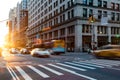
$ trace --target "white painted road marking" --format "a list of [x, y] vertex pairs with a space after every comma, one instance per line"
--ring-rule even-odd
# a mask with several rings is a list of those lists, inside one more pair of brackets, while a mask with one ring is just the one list
[[81, 62], [73, 62], [76, 63], [85, 65], [92, 66], [100, 68], [105, 68], [102, 66], [93, 64], [87, 63], [83, 62], [85, 63]]
[[72, 68], [77, 70], [86, 71], [86, 69], [84, 69], [72, 66], [60, 63], [56, 63], [56, 64], [68, 67]]
[[48, 64], [50, 66], [63, 70], [72, 74], [85, 78], [91, 80], [97, 80], [97, 79], [87, 76], [77, 73], [74, 71], [61, 67], [57, 66], [58, 65]]
[[44, 78], [49, 78], [49, 76], [48, 75], [44, 73], [32, 66], [28, 65], [28, 67], [37, 73]]
[[23, 69], [18, 66], [15, 66], [15, 67], [23, 77], [25, 80], [33, 80]]
[[20, 80], [16, 74], [11, 67], [8, 66], [7, 68], [13, 79], [14, 80]]
[[82, 65], [69, 62], [65, 62], [65, 63], [70, 64], [76, 66], [82, 67], [90, 69], [97, 69], [95, 68]]
[[64, 74], [57, 71], [49, 68], [45, 66], [41, 65], [37, 65], [49, 71], [54, 73], [55, 74], [60, 75], [64, 75]]

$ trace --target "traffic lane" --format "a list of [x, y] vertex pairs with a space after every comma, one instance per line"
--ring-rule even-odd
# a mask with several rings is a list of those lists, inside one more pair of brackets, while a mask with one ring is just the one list
[[[120, 71], [118, 70], [117, 70], [110, 68], [97, 68], [93, 70], [87, 69], [87, 71], [83, 71], [83, 72], [76, 70], [74, 70], [78, 73], [92, 77], [97, 79], [98, 80], [107, 80], [105, 79], [112, 80], [120, 80]], [[71, 68], [71, 70], [72, 70], [72, 69]]]
[[[34, 66], [36, 65], [32, 66], [32, 68], [30, 67], [23, 66], [19, 66], [19, 69], [18, 67], [18, 66], [11, 67], [14, 72], [17, 76], [19, 80], [24, 80], [26, 78], [26, 74], [28, 79], [29, 77], [29, 80], [39, 80], [37, 79], [42, 80], [89, 80], [85, 77], [81, 77], [84, 75], [81, 76], [79, 73], [79, 76], [77, 76], [71, 73], [67, 72], [63, 70], [57, 69], [49, 66], [49, 68], [50, 68], [59, 72], [63, 74], [61, 75], [57, 75], [49, 71], [38, 66]], [[22, 74], [23, 73], [20, 69], [21, 69], [26, 73]], [[35, 70], [36, 69], [38, 70]]]
[[[105, 79], [114, 80], [119, 80], [120, 76], [120, 71], [112, 70], [114, 69], [104, 68], [97, 68], [93, 70], [89, 69], [86, 69], [86, 71], [77, 70], [73, 68], [65, 67], [67, 66], [58, 65], [58, 63], [54, 64], [53, 63], [51, 67], [50, 63], [49, 65], [43, 65], [46, 66], [59, 72], [63, 73], [65, 75], [57, 76], [52, 73], [51, 73], [48, 71], [42, 68], [41, 68], [37, 65], [30, 65], [32, 66], [31, 70], [28, 66], [29, 65], [25, 66], [18, 66], [21, 67], [17, 70], [15, 70], [15, 67], [17, 66], [12, 67], [12, 68], [19, 78], [21, 79], [23, 77], [19, 74], [20, 72], [19, 70], [20, 68], [24, 70], [27, 74], [28, 75], [34, 80], [41, 79], [39, 80], [44, 79], [42, 80], [50, 79], [48, 80], [52, 79], [51, 80], [55, 78], [55, 79], [58, 78], [61, 80], [67, 80], [63, 78], [66, 76], [67, 77], [71, 77], [72, 75], [72, 78], [68, 80], [77, 80], [75, 77], [78, 77], [78, 80], [84, 80], [87, 78], [91, 79], [92, 78], [93, 80], [97, 79], [98, 80], [107, 80]], [[39, 70], [39, 71], [43, 72], [49, 76], [48, 78], [41, 78], [41, 73], [39, 76], [38, 73], [34, 71], [33, 67]], [[56, 67], [53, 66], [58, 66]], [[78, 68], [80, 68], [79, 66]]]
[[7, 69], [8, 68], [4, 68], [0, 67], [0, 80], [12, 80], [12, 78], [10, 74]]
[[[100, 65], [98, 69], [98, 66], [95, 67], [93, 67], [94, 69], [90, 69], [91, 68], [87, 69], [88, 67], [85, 69], [85, 65], [84, 68], [83, 67], [80, 67], [80, 64], [79, 67], [78, 67], [78, 63], [76, 67], [75, 65], [73, 66], [73, 65], [70, 65], [71, 63], [69, 62], [70, 64], [69, 65], [67, 64], [68, 62], [67, 63], [65, 62], [65, 63], [57, 63], [58, 65], [60, 65], [60, 66], [64, 66], [65, 68], [67, 68], [67, 69], [69, 68], [70, 70], [74, 70], [76, 72], [80, 74], [82, 74], [87, 76], [89, 76], [93, 78], [98, 79], [98, 80], [106, 80], [106, 78], [110, 80], [119, 80], [120, 77], [120, 74], [119, 73], [120, 73], [120, 71], [117, 70], [114, 70], [113, 68], [110, 68], [110, 67], [104, 67], [104, 66], [100, 68]], [[81, 71], [81, 69], [85, 69], [85, 71]], [[81, 68], [81, 69], [78, 68]], [[83, 65], [82, 65], [83, 66]], [[95, 65], [94, 65], [95, 66]], [[72, 67], [71, 66], [72, 66]], [[89, 66], [90, 67], [90, 66]], [[76, 68], [77, 67], [77, 68]]]
[[[76, 60], [76, 61], [80, 60], [84, 60], [90, 58], [92, 59], [93, 57], [90, 55], [85, 54], [81, 53], [82, 54], [75, 54], [78, 56], [74, 56], [76, 55], [72, 53], [63, 54], [59, 55], [51, 55], [50, 58], [43, 58], [37, 57], [33, 57], [29, 54], [26, 55], [22, 54], [14, 54], [6, 53], [7, 56], [4, 56], [4, 59], [8, 62], [10, 62], [21, 61], [19, 62], [24, 61], [28, 61], [26, 60], [31, 61], [36, 61], [37, 62], [38, 61], [39, 63], [39, 59], [42, 60], [44, 60], [50, 62], [54, 62], [67, 61]], [[85, 57], [86, 56], [86, 58], [82, 58]], [[81, 55], [81, 56], [80, 57], [80, 55]]]

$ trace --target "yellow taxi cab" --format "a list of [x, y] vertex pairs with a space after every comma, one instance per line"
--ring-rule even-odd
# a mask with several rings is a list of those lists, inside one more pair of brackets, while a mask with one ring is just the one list
[[97, 58], [120, 58], [120, 45], [114, 45], [108, 44], [110, 45], [107, 45], [100, 47], [96, 50], [94, 50], [92, 51], [93, 55]]

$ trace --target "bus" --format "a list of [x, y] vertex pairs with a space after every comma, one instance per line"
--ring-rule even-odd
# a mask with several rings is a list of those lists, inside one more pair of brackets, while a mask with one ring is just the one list
[[63, 40], [53, 40], [49, 42], [45, 42], [44, 45], [45, 48], [50, 49], [55, 53], [52, 54], [58, 54], [65, 53], [65, 41]]

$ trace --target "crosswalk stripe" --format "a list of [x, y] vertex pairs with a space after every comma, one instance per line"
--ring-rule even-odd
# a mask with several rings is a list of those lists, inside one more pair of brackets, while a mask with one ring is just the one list
[[8, 66], [7, 68], [13, 79], [14, 80], [20, 80], [16, 74], [11, 67]]
[[49, 76], [48, 75], [44, 73], [32, 66], [28, 65], [28, 67], [37, 73], [44, 78], [48, 78]]
[[65, 63], [77, 66], [86, 68], [91, 69], [97, 69], [95, 68], [86, 66], [78, 64], [67, 62], [65, 62]]
[[18, 70], [25, 80], [32, 80], [32, 79], [23, 69], [18, 66], [16, 66], [14, 67]]
[[113, 67], [111, 65], [107, 65], [102, 63], [103, 64], [96, 62], [87, 62], [85, 63], [90, 63], [103, 66], [109, 67]]
[[77, 73], [74, 71], [61, 67], [56, 65], [51, 64], [47, 64], [50, 66], [63, 70], [72, 74], [85, 78], [91, 80], [97, 80], [97, 79], [87, 76]]
[[102, 64], [108, 65], [112, 66], [110, 65], [114, 65], [118, 66], [119, 64], [113, 62], [103, 61], [97, 61], [99, 60], [95, 61], [91, 60], [91, 62], [96, 62]]
[[74, 64], [75, 63], [86, 65], [95, 67], [100, 68], [105, 68], [102, 66], [93, 64], [87, 63], [85, 63], [81, 62], [83, 63], [79, 62], [75, 62], [74, 60]]
[[84, 69], [72, 66], [60, 63], [56, 63], [56, 64], [68, 67], [72, 68], [77, 70], [86, 71], [86, 69]]
[[107, 65], [111, 65], [110, 62], [100, 61], [102, 62], [98, 61], [90, 61], [93, 62], [103, 64]]
[[42, 65], [37, 65], [49, 71], [55, 73], [53, 74], [62, 75], [64, 74], [59, 72], [55, 70], [54, 70]]

